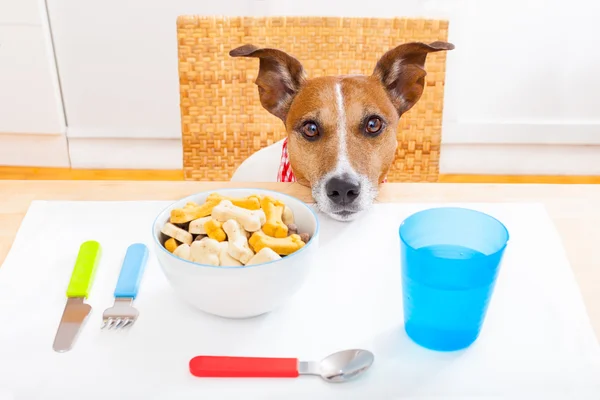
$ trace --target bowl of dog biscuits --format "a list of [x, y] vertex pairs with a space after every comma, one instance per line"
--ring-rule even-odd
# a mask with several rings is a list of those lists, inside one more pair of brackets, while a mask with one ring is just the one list
[[279, 307], [299, 290], [307, 279], [318, 247], [319, 233], [318, 217], [309, 205], [296, 198], [277, 192], [260, 189], [220, 189], [196, 194], [177, 201], [166, 208], [156, 217], [153, 227], [154, 246], [160, 266], [169, 283], [179, 297], [201, 311], [227, 318], [248, 318], [270, 312]]

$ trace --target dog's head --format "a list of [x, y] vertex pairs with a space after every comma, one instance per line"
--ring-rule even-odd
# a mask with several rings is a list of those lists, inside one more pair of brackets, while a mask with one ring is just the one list
[[371, 205], [377, 194], [379, 184], [385, 177], [394, 159], [397, 146], [397, 125], [401, 116], [415, 105], [420, 98], [424, 89], [426, 73], [424, 69], [427, 53], [453, 49], [454, 45], [444, 42], [436, 42], [429, 44], [415, 42], [400, 45], [384, 54], [375, 65], [372, 75], [331, 76], [308, 79], [301, 62], [281, 50], [244, 45], [229, 52], [232, 57], [259, 57], [259, 70], [256, 82], [261, 103], [265, 109], [283, 121], [288, 134], [288, 148], [291, 166], [297, 181], [312, 188], [313, 197], [322, 211], [334, 218], [346, 221], [352, 219]]

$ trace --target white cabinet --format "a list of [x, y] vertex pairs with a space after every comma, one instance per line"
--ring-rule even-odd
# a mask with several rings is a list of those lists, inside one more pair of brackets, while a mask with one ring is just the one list
[[[68, 122], [67, 135], [71, 144], [72, 166], [78, 168], [182, 168], [181, 131], [179, 104], [179, 89], [176, 20], [182, 14], [227, 15], [252, 15], [254, 0], [221, 0], [217, 1], [191, 0], [125, 0], [79, 1], [48, 0], [48, 7], [53, 33], [58, 66], [60, 71], [64, 102]], [[119, 147], [117, 152], [99, 153], [112, 147]]]
[[0, 0], [0, 25], [33, 25], [40, 26], [45, 16], [43, 9], [44, 0]]
[[44, 0], [0, 0], [0, 165], [41, 166], [64, 167], [70, 165], [65, 132], [65, 123], [58, 78], [54, 58]]
[[64, 122], [58, 82], [55, 71], [52, 52], [49, 42], [42, 27], [33, 25], [0, 25], [0, 133], [58, 134], [64, 133]]

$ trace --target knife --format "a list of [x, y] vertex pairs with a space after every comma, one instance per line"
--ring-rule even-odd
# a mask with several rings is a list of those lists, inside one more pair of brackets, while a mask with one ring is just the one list
[[65, 352], [71, 349], [83, 325], [92, 309], [90, 305], [87, 304], [83, 301], [88, 298], [89, 291], [95, 276], [96, 267], [100, 257], [101, 251], [101, 247], [99, 243], [95, 241], [87, 241], [81, 244], [75, 264], [66, 293], [67, 301], [54, 341], [53, 348], [56, 352]]

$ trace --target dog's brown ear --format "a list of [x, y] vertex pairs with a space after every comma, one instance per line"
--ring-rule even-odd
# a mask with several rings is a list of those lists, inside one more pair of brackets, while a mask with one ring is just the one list
[[284, 52], [276, 49], [266, 48], [258, 48], [249, 44], [237, 48], [230, 51], [230, 56], [235, 57], [254, 57], [260, 59], [258, 76], [255, 82], [258, 88], [261, 103], [266, 110], [278, 117], [285, 123], [286, 116], [293, 98], [307, 78], [304, 68], [298, 60]]
[[400, 45], [395, 48], [388, 51], [378, 61], [374, 70], [373, 75], [380, 79], [400, 116], [412, 108], [420, 98], [424, 89], [426, 72], [424, 66], [426, 59], [428, 53], [454, 49], [454, 44], [438, 41], [428, 44], [417, 42], [408, 43]]

